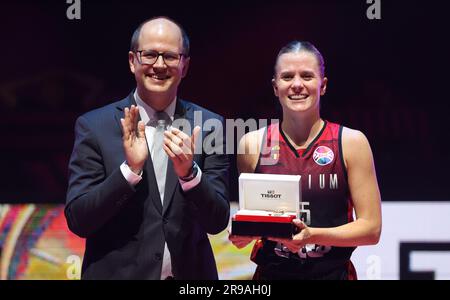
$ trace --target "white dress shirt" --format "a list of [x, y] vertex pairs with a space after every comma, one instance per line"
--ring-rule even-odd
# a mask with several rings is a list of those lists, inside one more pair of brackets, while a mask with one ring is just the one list
[[[139, 96], [136, 89], [134, 95], [139, 111], [141, 119], [147, 125], [155, 116], [155, 110], [144, 102]], [[169, 251], [166, 243], [165, 243], [161, 275], [160, 279], [164, 279], [169, 276], [173, 276], [172, 271], [170, 252]], [[131, 170], [125, 161], [120, 167], [122, 173], [126, 180], [133, 186], [139, 183], [142, 178], [142, 173], [138, 175], [131, 171]], [[183, 191], [187, 191], [200, 184], [202, 173], [199, 167], [196, 177], [189, 181], [185, 181], [178, 178]], [[156, 129], [154, 127], [146, 125], [145, 128], [145, 133], [150, 156], [153, 157], [154, 151], [159, 151], [153, 149], [153, 137]], [[174, 120], [174, 116], [176, 103], [176, 97], [164, 111], [169, 115], [172, 121]], [[160, 193], [161, 201], [164, 201], [164, 188]]]

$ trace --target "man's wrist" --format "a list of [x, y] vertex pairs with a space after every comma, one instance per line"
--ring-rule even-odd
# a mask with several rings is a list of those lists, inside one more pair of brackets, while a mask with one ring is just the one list
[[135, 174], [140, 176], [142, 173], [142, 168], [136, 167], [137, 166], [132, 166], [126, 162], [125, 162], [128, 166], [131, 171]]
[[142, 173], [142, 169], [130, 167], [130, 170], [137, 175], [140, 175]]
[[189, 181], [193, 179], [197, 176], [198, 170], [198, 166], [195, 161], [193, 161], [191, 169], [188, 175], [180, 177], [181, 180], [185, 181]]
[[142, 180], [142, 172], [139, 174], [137, 174], [131, 170], [130, 166], [125, 161], [120, 165], [120, 169], [124, 177], [131, 186], [134, 186]]

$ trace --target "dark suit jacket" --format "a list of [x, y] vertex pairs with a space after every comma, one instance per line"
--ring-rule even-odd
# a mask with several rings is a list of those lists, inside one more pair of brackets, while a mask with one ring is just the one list
[[[122, 174], [119, 167], [125, 160], [122, 142], [122, 133], [120, 121], [124, 114], [123, 109], [136, 103], [132, 93], [127, 98], [87, 113], [77, 119], [75, 127], [76, 138], [69, 165], [69, 183], [66, 202], [65, 214], [70, 230], [79, 236], [86, 238], [86, 247], [82, 270], [82, 279], [160, 279], [165, 240], [171, 253], [173, 275], [178, 279], [217, 279], [218, 275], [214, 258], [207, 234], [217, 234], [226, 228], [229, 218], [228, 184], [229, 162], [226, 154], [195, 154], [194, 159], [203, 172], [201, 182], [191, 190], [183, 192], [170, 160], [168, 165], [163, 206], [160, 199], [151, 158], [146, 161], [142, 180], [134, 187], [130, 186]], [[175, 118], [184, 118], [189, 121], [193, 130], [194, 111], [202, 111], [203, 122], [211, 118], [219, 119], [223, 123], [223, 118], [190, 102], [177, 100]], [[225, 152], [225, 141], [223, 132], [201, 130], [203, 139], [217, 134], [216, 140], [223, 138], [223, 148]], [[220, 143], [215, 145], [220, 148]]]

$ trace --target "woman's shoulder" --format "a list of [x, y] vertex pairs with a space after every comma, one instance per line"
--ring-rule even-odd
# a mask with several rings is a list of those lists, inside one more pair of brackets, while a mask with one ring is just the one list
[[342, 150], [344, 159], [347, 166], [349, 162], [354, 161], [359, 163], [361, 160], [372, 159], [372, 153], [370, 145], [368, 140], [366, 136], [362, 131], [346, 127], [343, 127], [342, 136]]
[[254, 172], [258, 162], [259, 158], [260, 150], [266, 127], [264, 127], [257, 130], [249, 132], [243, 136], [240, 140], [238, 148], [237, 157], [237, 166], [240, 173], [244, 172], [246, 173], [250, 173]]
[[366, 136], [362, 131], [343, 126], [342, 133], [342, 135], [343, 143], [344, 141], [353, 145], [354, 144], [367, 143], [368, 141], [367, 137]]
[[[257, 130], [251, 131], [242, 136], [240, 140], [239, 145], [240, 150], [247, 150], [251, 147], [255, 147], [255, 146], [259, 149], [263, 139], [265, 133], [267, 129], [267, 127], [263, 127]], [[245, 153], [237, 153], [240, 154], [245, 154], [249, 151], [245, 151]]]

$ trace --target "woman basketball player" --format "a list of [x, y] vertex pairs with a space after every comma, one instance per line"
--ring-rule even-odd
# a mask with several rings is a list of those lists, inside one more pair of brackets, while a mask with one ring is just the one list
[[[356, 272], [350, 260], [351, 255], [356, 246], [377, 244], [381, 231], [381, 219], [380, 196], [371, 149], [368, 141], [363, 133], [322, 119], [320, 115], [320, 97], [326, 93], [327, 81], [324, 72], [324, 61], [320, 52], [311, 43], [294, 41], [282, 48], [277, 56], [274, 77], [272, 81], [274, 93], [278, 98], [282, 108], [282, 121], [257, 131], [249, 132], [240, 140], [237, 162], [239, 172], [301, 175], [301, 218], [293, 221], [300, 231], [291, 239], [248, 237], [230, 235], [230, 239], [236, 247], [241, 248], [256, 240], [252, 253], [252, 260], [258, 265], [253, 279], [356, 279]], [[357, 217], [353, 221], [353, 209]]]

